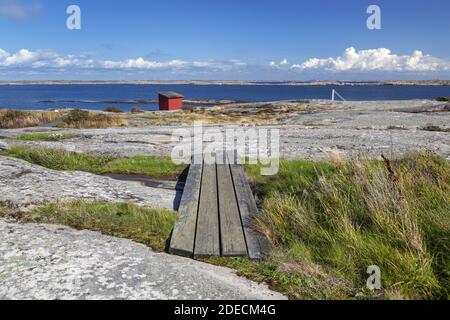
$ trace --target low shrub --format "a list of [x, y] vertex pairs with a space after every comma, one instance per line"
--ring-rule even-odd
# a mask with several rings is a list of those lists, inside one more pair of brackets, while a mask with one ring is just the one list
[[10, 110], [0, 110], [0, 128], [7, 129], [20, 128], [33, 127], [45, 125], [57, 119], [61, 116], [58, 112], [44, 111], [32, 111]]
[[142, 108], [138, 107], [133, 107], [131, 111], [133, 113], [143, 113], [145, 112]]
[[125, 112], [120, 108], [115, 106], [111, 106], [109, 107], [108, 107], [104, 110], [105, 112], [114, 113], [121, 113]]
[[92, 113], [86, 110], [74, 109], [69, 112], [64, 119], [62, 124], [58, 127], [71, 128], [103, 128], [115, 126], [119, 126], [128, 125], [128, 121], [120, 116], [112, 116], [104, 114], [96, 113]]

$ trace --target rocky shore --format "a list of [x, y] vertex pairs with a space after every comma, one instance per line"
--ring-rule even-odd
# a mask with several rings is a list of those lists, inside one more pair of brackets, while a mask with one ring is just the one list
[[[448, 103], [437, 102], [426, 100], [407, 101], [336, 102], [324, 101], [232, 104], [190, 113], [147, 113], [143, 115], [136, 115], [129, 119], [130, 126], [101, 129], [66, 129], [43, 127], [7, 130], [0, 130], [0, 148], [4, 148], [8, 145], [24, 145], [36, 147], [59, 148], [74, 152], [121, 157], [140, 155], [155, 155], [170, 156], [173, 148], [177, 143], [171, 138], [175, 129], [193, 130], [191, 119], [206, 117], [210, 121], [216, 119], [220, 124], [208, 124], [209, 127], [214, 127], [223, 132], [228, 124], [239, 125], [243, 128], [255, 127], [260, 128], [280, 128], [281, 154], [283, 158], [290, 159], [302, 158], [315, 160], [326, 159], [332, 154], [338, 153], [342, 158], [352, 158], [363, 155], [366, 157], [379, 158], [384, 152], [398, 156], [418, 150], [430, 150], [450, 159], [450, 108]], [[23, 133], [47, 133], [75, 134], [75, 138], [62, 141], [49, 142], [39, 141], [19, 141], [7, 140]], [[159, 116], [158, 125], [149, 124], [149, 120]], [[258, 119], [254, 124], [250, 119]]]
[[24, 81], [4, 82], [0, 81], [0, 85], [74, 85], [78, 84], [89, 85], [119, 84], [148, 85], [162, 85], [167, 84], [172, 85], [176, 84], [181, 85], [263, 85], [267, 84], [274, 85], [294, 85], [335, 86], [372, 86], [376, 85], [385, 86], [413, 86], [450, 85], [450, 80], [435, 80], [413, 81], [388, 81], [366, 82], [338, 81], [269, 81], [271, 82], [263, 81], [203, 81], [199, 80], [195, 81], [189, 81]]

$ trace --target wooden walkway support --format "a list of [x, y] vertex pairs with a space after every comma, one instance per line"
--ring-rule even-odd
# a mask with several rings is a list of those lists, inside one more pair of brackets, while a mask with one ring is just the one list
[[[228, 164], [236, 162], [227, 160], [226, 164], [213, 164], [191, 165], [179, 209], [180, 217], [174, 229], [170, 243], [169, 253], [199, 259], [214, 256], [226, 256], [230, 257], [243, 256], [248, 256], [252, 259], [261, 259], [269, 250], [268, 240], [252, 228], [252, 219], [259, 213], [250, 187], [244, 173], [242, 165]], [[232, 154], [228, 154], [227, 159], [231, 158]]]

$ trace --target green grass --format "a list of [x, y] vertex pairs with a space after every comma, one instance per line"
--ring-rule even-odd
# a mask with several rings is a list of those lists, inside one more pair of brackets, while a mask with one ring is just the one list
[[112, 157], [104, 156], [92, 156], [84, 154], [73, 153], [66, 151], [57, 149], [37, 148], [22, 146], [13, 146], [10, 150], [5, 152], [5, 155], [21, 159], [31, 163], [55, 170], [78, 171], [83, 171], [95, 173], [99, 173], [108, 163], [114, 160]]
[[[89, 230], [101, 232], [103, 234], [123, 238], [127, 238], [146, 245], [157, 251], [162, 251], [166, 248], [166, 243], [177, 219], [177, 213], [166, 210], [144, 208], [135, 205], [123, 203], [117, 204], [101, 203], [97, 202], [91, 203], [80, 201], [48, 204], [37, 208], [29, 212], [13, 217], [24, 223], [31, 223], [54, 224], [66, 225], [79, 230]], [[5, 209], [0, 209], [0, 216], [10, 216]]]
[[325, 161], [320, 161], [314, 162], [306, 160], [285, 160], [280, 162], [280, 168], [279, 173], [275, 176], [264, 176], [260, 175], [261, 167], [257, 165], [246, 165], [245, 168], [246, 172], [249, 177], [258, 196], [264, 198], [276, 191], [291, 194], [301, 195], [305, 189], [321, 176], [327, 177], [331, 175], [336, 169], [332, 163]]
[[116, 158], [108, 156], [97, 156], [74, 153], [59, 149], [37, 148], [33, 148], [22, 146], [14, 146], [8, 151], [4, 152], [5, 155], [21, 159], [50, 169], [70, 171], [83, 171], [98, 174], [116, 173], [127, 174], [136, 174], [145, 175], [151, 177], [171, 177], [176, 178], [180, 176], [186, 168], [186, 166], [175, 165], [170, 159], [151, 156], [140, 156], [128, 158]]
[[151, 156], [138, 156], [134, 157], [114, 160], [108, 163], [101, 171], [103, 173], [111, 173], [134, 174], [140, 174], [155, 177], [171, 177], [175, 178], [181, 175], [186, 168], [186, 166], [175, 165], [170, 159], [164, 158], [159, 158]]
[[442, 102], [446, 102], [450, 101], [450, 97], [439, 97], [435, 100]]
[[12, 140], [27, 141], [46, 141], [53, 142], [71, 139], [78, 137], [77, 135], [71, 134], [48, 133], [47, 133], [34, 133], [30, 134], [25, 134], [19, 135], [11, 139], [14, 139]]
[[[252, 179], [261, 209], [261, 215], [255, 223], [256, 227], [270, 239], [273, 251], [265, 261], [257, 263], [242, 259], [210, 259], [208, 262], [234, 267], [241, 274], [253, 279], [266, 281], [275, 289], [287, 293], [291, 298], [300, 299], [404, 298], [409, 299], [448, 299], [450, 290], [450, 164], [440, 157], [432, 154], [416, 154], [394, 161], [311, 162], [307, 161], [283, 161], [278, 177], [260, 177], [258, 167], [247, 167], [247, 173]], [[367, 266], [378, 265], [382, 272], [383, 289], [374, 295], [365, 289]]]

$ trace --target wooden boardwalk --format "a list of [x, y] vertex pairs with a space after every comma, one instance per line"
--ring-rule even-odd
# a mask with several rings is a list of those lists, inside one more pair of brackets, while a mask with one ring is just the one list
[[252, 218], [259, 213], [255, 201], [241, 165], [227, 164], [208, 164], [204, 163], [200, 165], [191, 165], [185, 186], [179, 210], [180, 217], [174, 229], [170, 244], [169, 253], [199, 259], [214, 256], [226, 256], [230, 257], [243, 256], [248, 256], [253, 259], [261, 259], [263, 255], [267, 254], [269, 247], [267, 239], [252, 229]]

